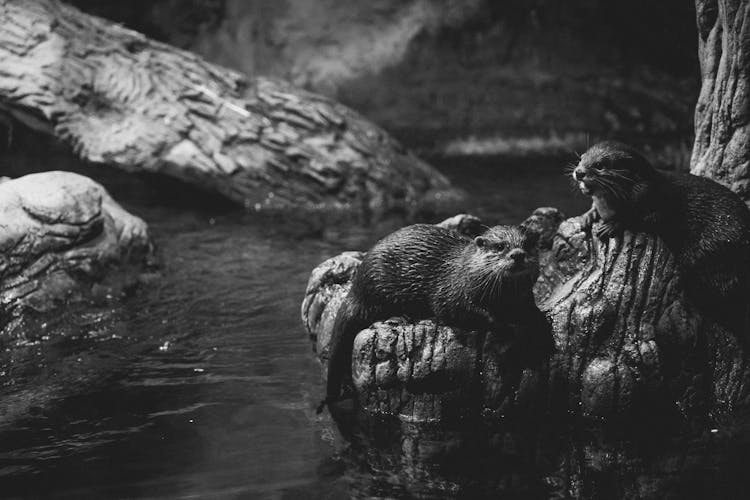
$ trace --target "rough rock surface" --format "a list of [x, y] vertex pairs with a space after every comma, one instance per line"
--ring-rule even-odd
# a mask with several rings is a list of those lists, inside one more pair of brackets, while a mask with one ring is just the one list
[[733, 336], [703, 316], [685, 297], [674, 258], [660, 239], [641, 233], [626, 232], [621, 238], [613, 239], [604, 244], [581, 230], [581, 218], [572, 218], [563, 222], [558, 229], [552, 248], [543, 258], [542, 278], [537, 287], [541, 306], [552, 320], [557, 350], [550, 362], [551, 393], [568, 399], [564, 406], [592, 417], [636, 414], [646, 410], [658, 414], [672, 409], [687, 417], [701, 419], [747, 402], [748, 372], [745, 365], [746, 355]]
[[[492, 333], [464, 332], [425, 321], [410, 325], [399, 319], [376, 323], [356, 336], [353, 363], [354, 382], [366, 412], [393, 414], [416, 421], [440, 419], [462, 411], [489, 409], [504, 414], [519, 411], [562, 411], [599, 419], [667, 414], [702, 420], [747, 404], [750, 379], [744, 351], [732, 335], [703, 317], [685, 297], [673, 257], [661, 241], [649, 235], [628, 233], [603, 245], [583, 231], [580, 218], [564, 219], [555, 209], [539, 209], [522, 224], [539, 235], [541, 276], [534, 290], [539, 305], [552, 322], [556, 348], [547, 365], [524, 370], [517, 387], [503, 384], [520, 374], [513, 373], [506, 357], [510, 344], [497, 341]], [[328, 260], [313, 272], [303, 305], [303, 319], [309, 332], [317, 339], [317, 350], [325, 366], [327, 334], [361, 255], [349, 253]]]
[[160, 172], [211, 190], [249, 208], [300, 206], [308, 207], [350, 205], [376, 210], [416, 203], [451, 187], [446, 177], [402, 148], [387, 133], [353, 111], [329, 99], [303, 91], [281, 81], [246, 76], [209, 63], [194, 54], [151, 40], [139, 33], [83, 13], [55, 0], [13, 0], [0, 3], [0, 20], [7, 29], [0, 31], [0, 64], [4, 69], [0, 83], [0, 108], [31, 127], [52, 134], [73, 148], [86, 161], [111, 165], [130, 171]]
[[142, 269], [150, 257], [152, 249], [145, 222], [127, 212], [111, 198], [102, 186], [83, 176], [73, 173], [56, 171], [29, 175], [0, 183], [0, 315], [0, 331], [9, 332], [17, 325], [27, 311], [48, 311], [75, 295], [91, 292], [92, 287], [105, 285], [121, 271], [126, 275], [128, 266]]

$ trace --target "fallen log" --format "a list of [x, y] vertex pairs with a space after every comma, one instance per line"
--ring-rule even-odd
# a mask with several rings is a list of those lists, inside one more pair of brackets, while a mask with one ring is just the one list
[[0, 108], [32, 128], [49, 133], [68, 144], [86, 161], [113, 165], [127, 170], [163, 173], [218, 192], [247, 208], [354, 205], [376, 210], [417, 203], [426, 196], [451, 188], [446, 178], [398, 145], [387, 133], [343, 105], [276, 80], [250, 77], [209, 63], [194, 54], [149, 39], [137, 33], [54, 0], [2, 0], [0, 6]]

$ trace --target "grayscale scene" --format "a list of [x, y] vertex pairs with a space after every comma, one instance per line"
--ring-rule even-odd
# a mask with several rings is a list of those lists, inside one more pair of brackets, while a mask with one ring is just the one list
[[0, 0], [0, 498], [112, 499], [750, 499], [750, 0]]

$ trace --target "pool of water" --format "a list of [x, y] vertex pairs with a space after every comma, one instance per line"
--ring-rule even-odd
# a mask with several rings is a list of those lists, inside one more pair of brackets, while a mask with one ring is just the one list
[[[128, 210], [146, 219], [159, 250], [162, 276], [125, 300], [73, 306], [29, 333], [40, 340], [7, 347], [0, 357], [1, 406], [0, 414], [0, 496], [194, 498], [327, 498], [414, 496], [425, 497], [467, 495], [450, 482], [431, 481], [430, 468], [419, 468], [411, 481], [435, 487], [409, 489], [394, 471], [368, 455], [368, 445], [349, 446], [328, 414], [315, 415], [315, 407], [322, 395], [321, 371], [300, 321], [299, 309], [311, 268], [343, 250], [365, 249], [391, 230], [410, 221], [400, 217], [367, 223], [343, 216], [246, 214], [213, 201], [197, 204], [194, 192], [182, 193], [171, 184], [104, 174], [97, 177]], [[490, 223], [518, 223], [538, 206], [556, 206], [573, 215], [587, 209], [586, 200], [573, 192], [563, 175], [562, 162], [505, 162], [489, 159], [432, 159], [454, 182], [472, 195], [461, 211], [475, 213]], [[403, 447], [408, 429], [396, 439]]]

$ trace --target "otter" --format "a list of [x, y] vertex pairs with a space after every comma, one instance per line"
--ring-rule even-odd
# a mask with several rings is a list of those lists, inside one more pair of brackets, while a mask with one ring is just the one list
[[537, 307], [531, 290], [539, 274], [537, 263], [531, 252], [535, 245], [535, 239], [513, 226], [495, 226], [473, 240], [453, 230], [427, 224], [416, 224], [398, 230], [379, 241], [365, 255], [352, 280], [351, 288], [342, 303], [335, 318], [330, 345], [326, 397], [318, 408], [318, 414], [328, 404], [350, 396], [340, 396], [343, 384], [350, 380], [353, 345], [355, 335], [376, 321], [402, 315], [414, 320], [435, 318], [438, 323], [470, 329], [498, 329], [501, 324], [520, 323], [524, 325], [522, 330], [531, 350], [546, 352], [551, 350], [552, 340], [551, 329], [544, 314]]
[[[582, 193], [592, 198], [592, 208], [585, 214], [584, 225], [603, 241], [627, 229], [655, 234], [662, 239], [675, 257], [683, 278], [688, 297], [705, 312], [743, 339], [747, 335], [748, 301], [750, 294], [750, 211], [740, 197], [729, 189], [710, 179], [698, 176], [656, 170], [646, 158], [633, 148], [619, 142], [607, 141], [592, 146], [582, 155], [571, 175]], [[594, 229], [592, 224], [599, 220], [601, 224]]]

